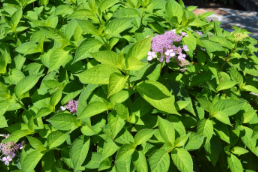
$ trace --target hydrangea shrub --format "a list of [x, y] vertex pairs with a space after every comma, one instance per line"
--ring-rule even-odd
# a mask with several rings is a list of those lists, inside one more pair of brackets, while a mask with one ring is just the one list
[[255, 54], [257, 41], [249, 36], [249, 31], [233, 26], [235, 30], [231, 33], [219, 28], [220, 23], [215, 21], [208, 22], [205, 18], [213, 13], [210, 12], [197, 16], [192, 13], [194, 6], [185, 7], [183, 1], [166, 0], [1, 0], [0, 21], [0, 147], [1, 153], [0, 172], [78, 172], [82, 171], [127, 172], [195, 172], [209, 171], [254, 172], [258, 170], [258, 148], [257, 144], [258, 134], [257, 100], [258, 90], [258, 61]]

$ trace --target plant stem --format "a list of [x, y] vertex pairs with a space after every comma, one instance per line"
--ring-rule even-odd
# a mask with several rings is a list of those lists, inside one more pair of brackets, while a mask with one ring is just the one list
[[230, 57], [233, 52], [234, 54], [234, 50], [235, 52], [237, 45], [237, 41], [233, 49], [230, 53], [226, 58], [220, 69], [220, 72], [224, 66], [228, 61], [228, 60]]

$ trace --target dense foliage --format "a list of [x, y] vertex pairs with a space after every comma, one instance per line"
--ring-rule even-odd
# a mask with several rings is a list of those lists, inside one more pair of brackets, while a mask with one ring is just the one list
[[254, 53], [256, 40], [248, 36], [249, 32], [236, 27], [234, 32], [230, 33], [220, 28], [218, 22], [207, 22], [205, 18], [213, 13], [208, 12], [197, 17], [192, 12], [196, 7], [190, 6], [186, 8], [181, 0], [177, 2], [172, 0], [25, 0], [0, 0], [2, 5], [0, 12], [0, 110], [1, 154], [0, 171], [27, 172], [65, 172], [69, 171], [144, 172], [172, 172], [177, 171], [188, 172], [199, 171], [212, 172], [225, 171], [240, 172], [244, 171], [253, 172], [258, 171], [258, 149], [257, 145], [258, 133], [257, 101], [258, 91], [258, 82], [254, 76], [258, 76], [258, 60]]

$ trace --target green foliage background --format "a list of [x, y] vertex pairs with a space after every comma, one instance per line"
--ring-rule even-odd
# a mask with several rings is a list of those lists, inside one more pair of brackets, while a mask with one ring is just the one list
[[[44, 172], [91, 171], [124, 172], [134, 171], [141, 172], [153, 172], [180, 171], [184, 172], [203, 171], [254, 172], [258, 170], [258, 149], [257, 145], [258, 133], [257, 103], [258, 81], [253, 77], [258, 75], [258, 60], [254, 53], [256, 40], [245, 35], [250, 33], [235, 26], [233, 34], [219, 28], [219, 22], [207, 22], [205, 18], [213, 13], [208, 12], [197, 17], [192, 12], [196, 7], [190, 6], [186, 8], [181, 0], [177, 2], [173, 0], [36, 0], [1, 0], [0, 19], [0, 129], [2, 134], [11, 133], [6, 142], [24, 140], [27, 144], [18, 157], [8, 166], [0, 163], [1, 171], [26, 172]], [[178, 66], [172, 63], [162, 64], [155, 61], [148, 62], [146, 58], [151, 44], [151, 37], [173, 29], [178, 32], [185, 31], [189, 36], [182, 40], [190, 50], [186, 57], [191, 63], [185, 72], [181, 73]], [[65, 111], [59, 111], [60, 106], [73, 99], [80, 100], [76, 114]], [[193, 31], [203, 31], [203, 38]]]

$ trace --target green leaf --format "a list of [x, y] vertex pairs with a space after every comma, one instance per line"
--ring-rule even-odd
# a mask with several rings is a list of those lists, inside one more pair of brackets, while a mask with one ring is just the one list
[[209, 157], [211, 162], [212, 162], [213, 166], [215, 167], [219, 157], [220, 152], [221, 154], [222, 149], [221, 142], [220, 144], [220, 139], [218, 137], [214, 136], [213, 136], [210, 141], [206, 141], [206, 144], [204, 146], [206, 152]]
[[117, 145], [111, 138], [107, 137], [107, 139], [105, 141], [102, 154], [102, 161], [111, 156], [115, 153], [117, 152], [117, 150], [121, 147], [117, 146]]
[[253, 132], [252, 137], [256, 139], [258, 139], [258, 126], [255, 126], [253, 130]]
[[118, 0], [104, 0], [104, 2], [103, 0], [99, 6], [99, 9], [100, 13], [104, 12], [105, 10], [113, 6], [117, 3], [121, 1]]
[[229, 154], [231, 155], [228, 155], [227, 162], [228, 160], [229, 167], [231, 171], [232, 172], [242, 172], [244, 171], [240, 160], [235, 156], [233, 154]]
[[252, 92], [256, 94], [258, 94], [258, 89], [255, 87], [251, 85], [245, 85], [243, 89], [246, 91], [248, 91]]
[[238, 155], [242, 155], [248, 153], [249, 151], [241, 147], [237, 146], [236, 146], [232, 148], [231, 151], [232, 153]]
[[15, 89], [15, 93], [18, 98], [22, 96], [21, 95], [25, 93], [34, 87], [38, 81], [41, 76], [35, 75], [32, 75], [28, 76], [24, 78], [20, 81], [19, 82], [16, 86]]
[[76, 20], [80, 26], [83, 31], [84, 34], [89, 34], [87, 33], [92, 34], [96, 36], [99, 36], [99, 32], [98, 31], [92, 23], [92, 22], [89, 21], [91, 20], [86, 20], [76, 19]]
[[205, 109], [206, 111], [211, 113], [213, 110], [213, 104], [206, 98], [197, 98], [197, 99], [200, 104], [203, 109], [204, 107], [204, 111]]
[[75, 75], [79, 77], [80, 81], [84, 84], [90, 83], [93, 84], [109, 84], [109, 79], [111, 74], [115, 72], [120, 73], [118, 69], [108, 66], [101, 64], [100, 64], [81, 73]]
[[143, 129], [139, 131], [138, 131], [136, 135], [135, 136], [134, 141], [135, 145], [139, 145], [144, 143], [150, 139], [153, 135], [156, 130], [150, 129]]
[[57, 69], [66, 62], [68, 54], [69, 54], [69, 51], [66, 51], [62, 49], [56, 49], [52, 52], [54, 53], [51, 53], [49, 61], [49, 71], [47, 72], [50, 72]]
[[135, 17], [140, 16], [139, 12], [135, 9], [131, 8], [122, 8], [124, 9], [120, 9], [115, 12], [112, 17], [113, 18], [137, 18]]
[[222, 111], [218, 111], [213, 117], [225, 124], [230, 125], [231, 125], [228, 115]]
[[97, 102], [93, 102], [87, 105], [85, 109], [83, 111], [78, 118], [79, 119], [89, 118], [93, 116], [103, 112], [109, 110], [110, 108], [107, 104], [102, 102], [96, 101]]
[[205, 118], [203, 119], [198, 123], [197, 128], [197, 133], [200, 135], [208, 138], [208, 140], [210, 140], [213, 134], [213, 125], [211, 121], [212, 120], [206, 119]]
[[240, 136], [242, 141], [251, 151], [252, 152], [257, 156], [258, 156], [258, 152], [256, 148], [256, 144], [257, 140], [256, 139], [252, 137], [253, 133], [253, 130], [249, 128], [244, 126], [240, 126], [239, 128], [241, 129], [241, 134]]
[[141, 151], [135, 151], [132, 157], [132, 160], [135, 167], [136, 171], [141, 172], [148, 172], [148, 167], [146, 158], [143, 152]]
[[79, 170], [81, 166], [85, 160], [89, 150], [90, 144], [90, 138], [82, 135], [74, 141], [71, 147], [70, 152], [71, 162], [72, 160], [74, 171], [75, 171]]
[[42, 167], [45, 172], [50, 172], [54, 169], [54, 165], [56, 161], [54, 151], [52, 150], [47, 152], [46, 152], [42, 158], [41, 163], [42, 161]]
[[61, 99], [62, 97], [62, 91], [63, 90], [59, 89], [54, 93], [52, 95], [50, 101], [50, 105], [53, 107], [55, 107]]
[[142, 62], [136, 58], [131, 56], [131, 57], [125, 59], [126, 70], [136, 71], [141, 69], [142, 68], [147, 64]]
[[125, 76], [119, 73], [114, 73], [110, 75], [109, 83], [108, 88], [108, 97], [109, 97], [114, 94], [120, 91], [124, 88], [126, 82], [127, 82], [129, 75]]
[[165, 86], [160, 83], [156, 81], [146, 80], [148, 81], [143, 81], [138, 84], [137, 84], [136, 88], [137, 90], [143, 98], [153, 106], [159, 110], [166, 112], [170, 114], [178, 114], [174, 105], [174, 100], [172, 96]]
[[236, 114], [240, 109], [244, 102], [239, 100], [227, 99], [223, 100], [221, 100], [217, 102], [214, 106], [214, 111], [220, 111], [224, 112], [227, 116], [231, 116]]
[[150, 37], [143, 39], [139, 41], [134, 44], [133, 45], [129, 50], [127, 54], [127, 57], [133, 57], [138, 59], [139, 60], [140, 60], [147, 56], [148, 51], [150, 51], [151, 46], [151, 42], [152, 36], [148, 36]]
[[126, 144], [122, 146], [119, 150], [116, 157], [116, 161], [120, 161], [118, 160], [122, 161], [127, 159], [131, 157], [134, 152], [135, 148], [136, 147], [131, 146], [133, 145]]
[[162, 149], [159, 149], [153, 153], [149, 158], [148, 160], [150, 167], [150, 171], [153, 172], [167, 172], [169, 168], [170, 164], [170, 158], [166, 150]]
[[50, 122], [54, 127], [60, 130], [70, 130], [76, 128], [78, 126], [76, 118], [77, 117], [71, 114], [64, 113], [60, 113], [56, 115], [47, 120], [46, 121]]
[[218, 43], [207, 40], [201, 40], [202, 43], [205, 47], [208, 53], [216, 52], [217, 51], [221, 51], [221, 52], [225, 51], [223, 47]]
[[90, 57], [90, 53], [93, 53], [98, 51], [103, 44], [103, 43], [96, 39], [87, 39], [83, 41], [76, 50], [75, 56], [73, 62], [74, 63], [75, 63], [80, 60], [85, 59], [88, 57]]
[[118, 19], [114, 19], [109, 22], [106, 28], [106, 34], [107, 34], [111, 35], [115, 37], [120, 37], [120, 33], [127, 29], [131, 26], [131, 21], [134, 19], [130, 18], [116, 18]]
[[[190, 31], [187, 32], [188, 37], [183, 37], [183, 42], [186, 46], [187, 44], [187, 46], [189, 50], [187, 53], [191, 58], [193, 55], [193, 53], [196, 48], [196, 38], [192, 35]], [[197, 55], [199, 54], [198, 52]]]
[[192, 86], [198, 86], [207, 82], [208, 80], [209, 82], [212, 78], [212, 77], [211, 73], [200, 73], [196, 75], [192, 78], [191, 85]]
[[182, 7], [174, 0], [168, 0], [166, 4], [165, 10], [166, 12], [167, 17], [170, 19], [173, 17], [177, 17], [179, 24], [182, 21], [183, 11]]
[[32, 134], [32, 131], [27, 129], [23, 129], [25, 130], [19, 130], [15, 131], [12, 133], [11, 134], [8, 138], [3, 141], [3, 143], [14, 142], [16, 143], [19, 139], [30, 134]]
[[38, 46], [36, 43], [32, 42], [27, 42], [23, 44], [22, 44], [15, 49], [18, 53], [26, 55], [33, 54], [37, 53], [42, 51]]
[[114, 139], [116, 137], [119, 132], [120, 132], [125, 124], [125, 121], [118, 115], [117, 115], [116, 111], [111, 111], [108, 115], [108, 123], [110, 127], [110, 128]]
[[213, 36], [209, 38], [209, 40], [219, 43], [221, 46], [231, 49], [233, 48], [233, 44], [225, 38], [221, 36]]
[[50, 149], [60, 146], [61, 144], [65, 142], [65, 141], [69, 136], [69, 132], [57, 131], [53, 131], [55, 132], [50, 133], [47, 138], [47, 140], [49, 148]]
[[42, 151], [46, 150], [46, 148], [42, 143], [41, 141], [34, 137], [27, 136], [27, 140], [28, 139], [31, 146], [36, 149]]
[[129, 109], [124, 105], [120, 103], [117, 103], [115, 106], [115, 111], [116, 109], [117, 115], [119, 115], [122, 119], [126, 120], [129, 120]]
[[189, 137], [189, 134], [187, 134], [183, 136], [177, 138], [174, 143], [174, 147], [180, 147], [184, 146], [187, 141]]
[[26, 156], [22, 164], [22, 172], [29, 172], [33, 171], [36, 166], [43, 156], [44, 154], [43, 155], [40, 151], [36, 150], [32, 152], [27, 155]]
[[235, 81], [223, 81], [218, 85], [217, 90], [217, 91], [226, 90], [226, 89], [230, 89], [236, 85], [238, 83]]
[[41, 26], [43, 27], [39, 27], [42, 32], [44, 33], [47, 38], [54, 39], [56, 41], [63, 43], [63, 42], [67, 42], [67, 41], [63, 35], [59, 30], [49, 27]]
[[50, 113], [54, 110], [48, 107], [44, 107], [40, 109], [36, 115], [35, 118], [39, 118], [44, 117], [50, 114]]
[[202, 145], [204, 140], [204, 136], [202, 136], [196, 133], [191, 133], [191, 135], [189, 137], [188, 141], [185, 146], [185, 149], [189, 151], [195, 150], [199, 149]]
[[4, 53], [0, 56], [0, 75], [2, 73], [6, 73], [6, 69], [9, 59], [9, 55], [7, 51], [5, 49]]
[[11, 18], [12, 30], [15, 32], [18, 25], [22, 17], [22, 12], [23, 14], [22, 8], [19, 9], [13, 14]]
[[163, 119], [160, 117], [158, 117], [158, 124], [160, 133], [165, 142], [169, 144], [169, 142], [172, 146], [174, 144], [175, 138], [175, 132], [173, 124], [167, 120]]
[[191, 155], [186, 150], [182, 148], [178, 148], [174, 149], [171, 153], [171, 156], [173, 161], [176, 166], [180, 171], [189, 172], [193, 172], [193, 163]]
[[123, 67], [124, 57], [112, 51], [107, 50], [105, 51], [101, 51], [93, 53], [90, 53], [97, 61], [103, 64], [111, 66], [116, 68], [123, 69]]
[[0, 116], [0, 128], [4, 128], [9, 126], [8, 125], [5, 117], [4, 116]]
[[234, 81], [239, 82], [237, 83], [241, 86], [243, 83], [243, 76], [239, 73], [241, 72], [238, 72], [236, 68], [231, 67], [230, 69], [230, 73], [231, 77]]

